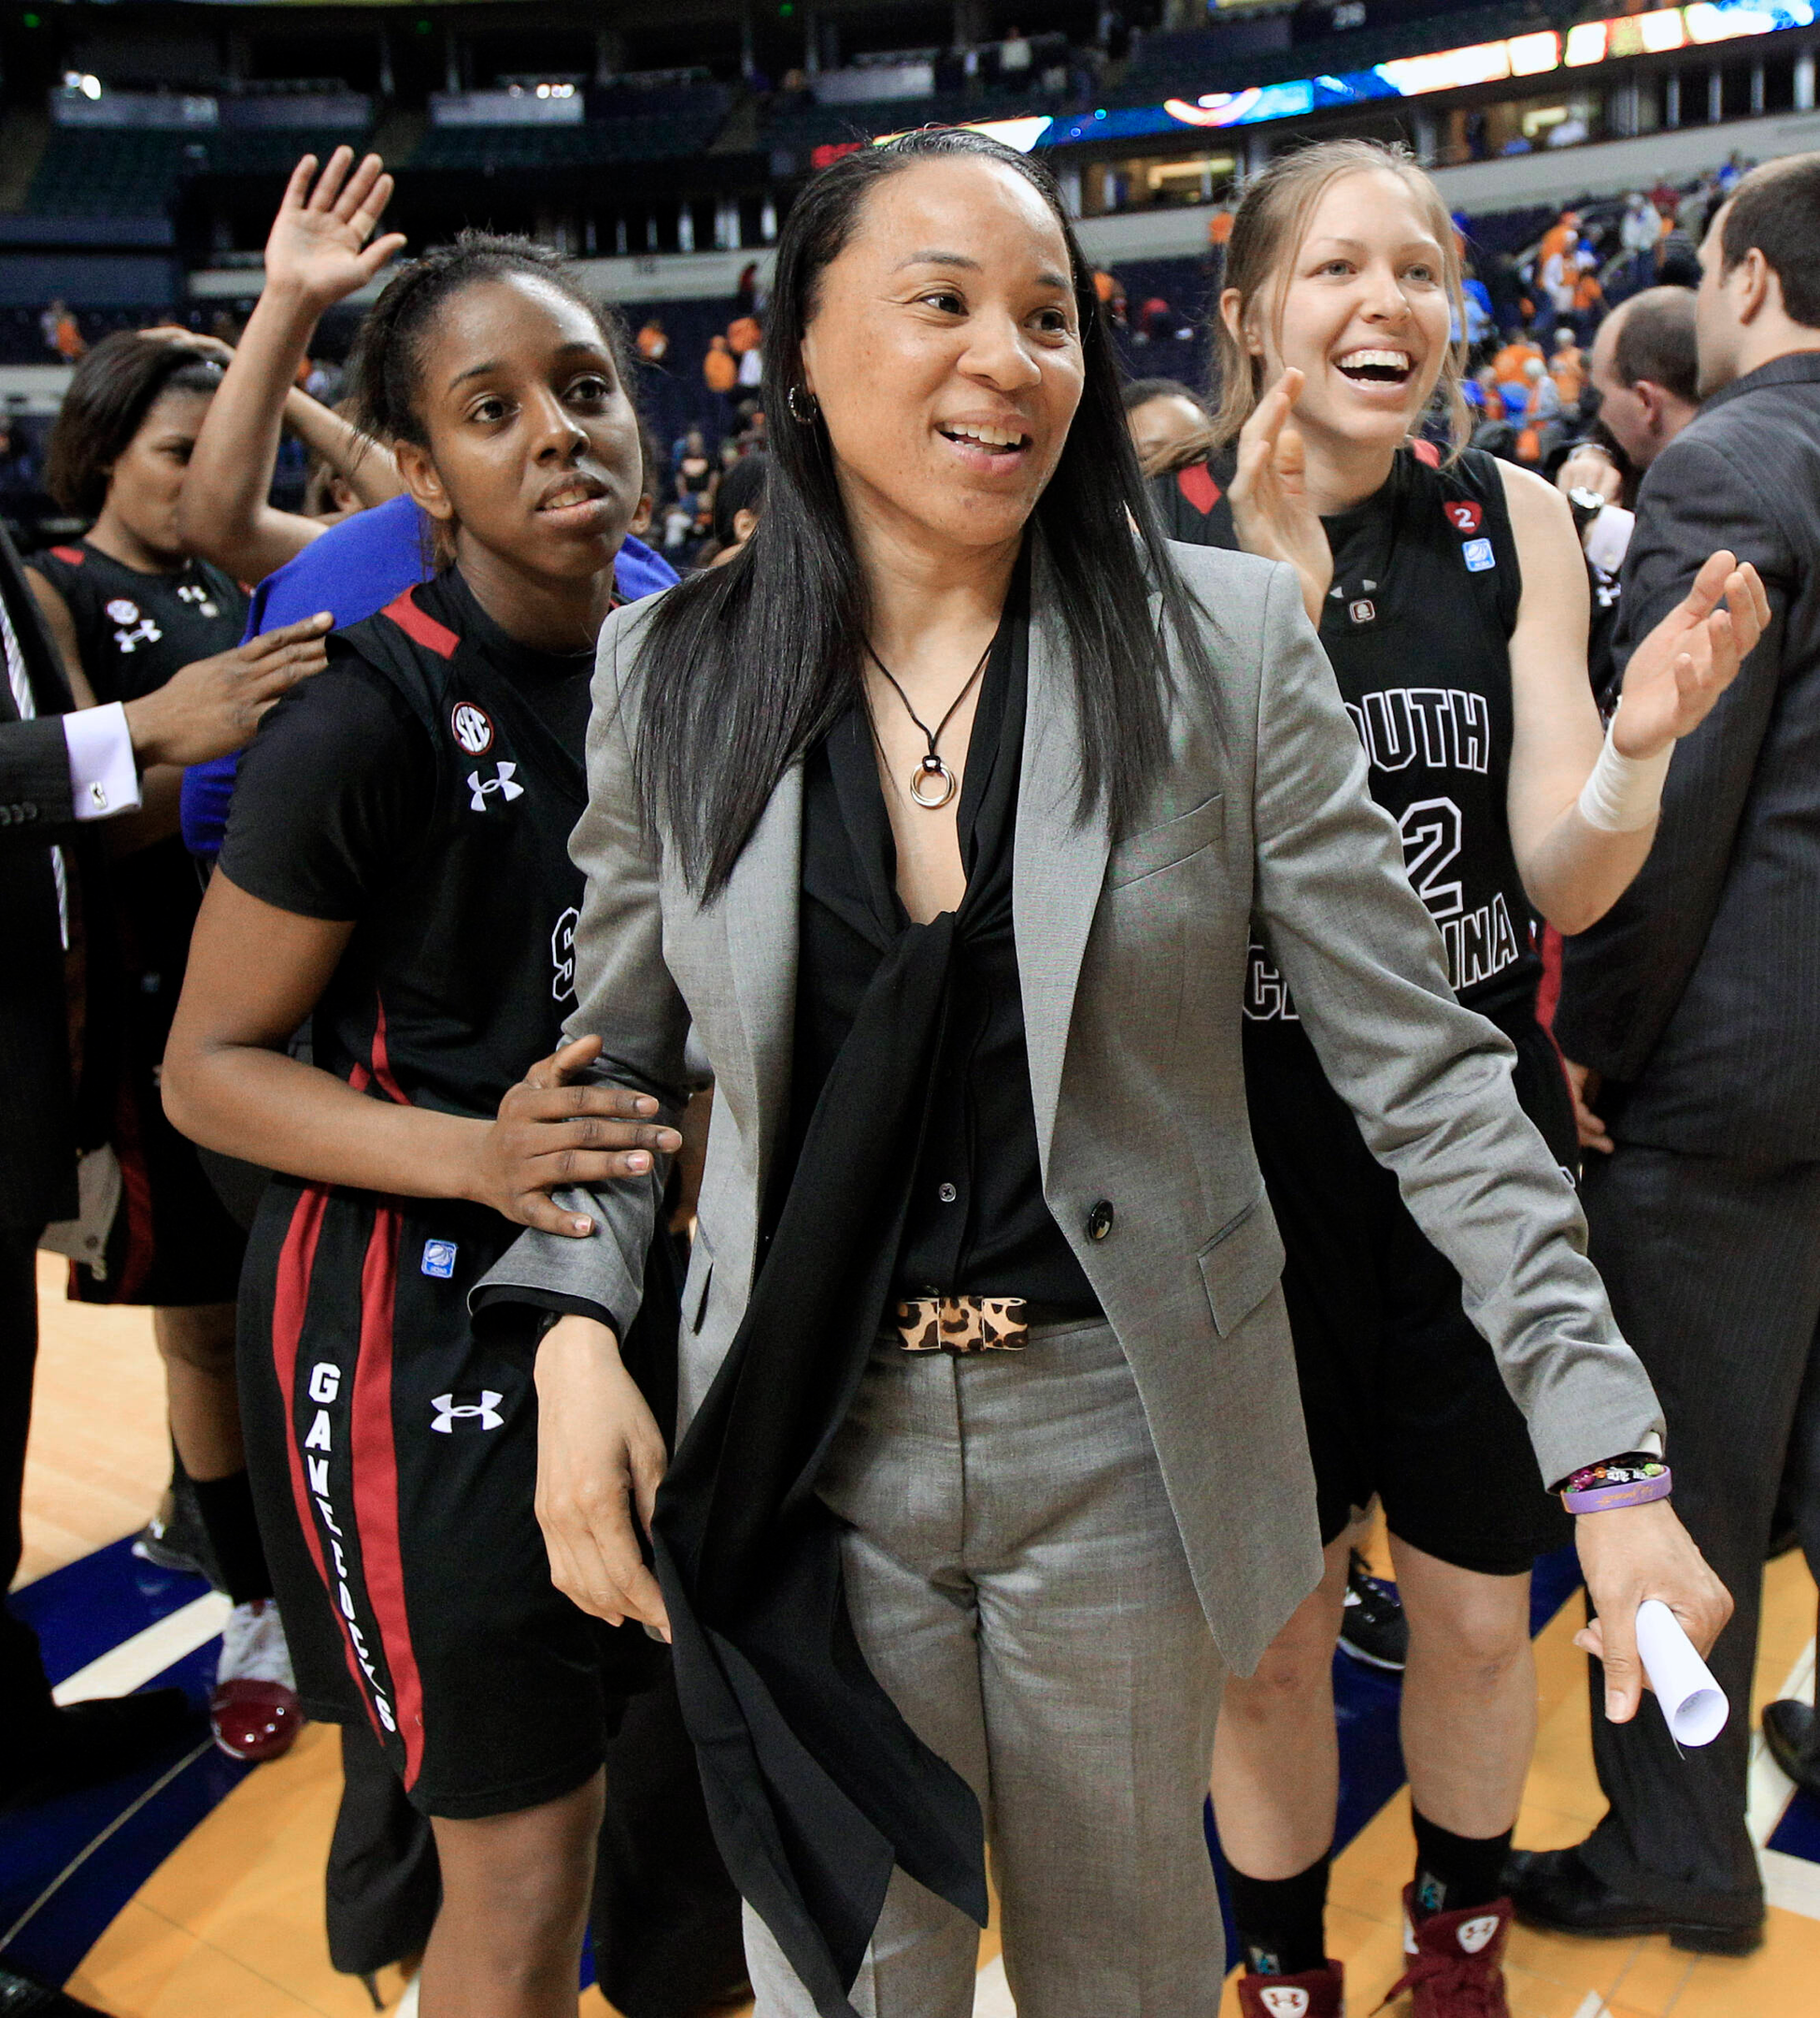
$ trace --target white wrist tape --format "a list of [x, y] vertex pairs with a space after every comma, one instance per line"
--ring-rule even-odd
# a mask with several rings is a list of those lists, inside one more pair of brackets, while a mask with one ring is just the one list
[[1578, 810], [1587, 824], [1605, 832], [1633, 832], [1649, 825], [1659, 813], [1663, 788], [1674, 749], [1672, 739], [1659, 753], [1645, 759], [1629, 759], [1615, 749], [1609, 726], [1598, 760], [1578, 798]]

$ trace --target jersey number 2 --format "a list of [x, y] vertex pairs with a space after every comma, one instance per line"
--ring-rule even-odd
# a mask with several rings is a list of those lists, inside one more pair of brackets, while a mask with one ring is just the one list
[[1447, 798], [1415, 802], [1406, 808], [1400, 821], [1407, 872], [1413, 887], [1437, 921], [1458, 916], [1463, 902], [1462, 886], [1457, 880], [1443, 883], [1440, 876], [1460, 853], [1462, 842], [1462, 816], [1457, 804]]

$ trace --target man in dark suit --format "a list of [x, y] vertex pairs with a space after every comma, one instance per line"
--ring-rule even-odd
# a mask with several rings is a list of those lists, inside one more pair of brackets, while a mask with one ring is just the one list
[[[322, 661], [319, 625], [304, 639], [293, 630], [186, 668], [159, 691], [129, 703], [74, 711], [68, 685], [10, 541], [0, 532], [0, 1595], [8, 1588], [21, 1557], [21, 1504], [37, 1334], [34, 1250], [47, 1222], [75, 1216], [78, 1208], [64, 959], [72, 919], [79, 928], [83, 878], [106, 873], [91, 844], [98, 822], [139, 808], [144, 767], [192, 763], [246, 743], [265, 705]], [[55, 1708], [32, 1631], [0, 1602], [0, 1807], [111, 1777], [169, 1736], [183, 1721], [183, 1699], [175, 1690]]]
[[1665, 1409], [1677, 1508], [1737, 1606], [1711, 1663], [1733, 1707], [1728, 1728], [1710, 1748], [1680, 1756], [1658, 1713], [1618, 1726], [1593, 1715], [1595, 1756], [1610, 1811], [1585, 1842], [1571, 1850], [1517, 1854], [1512, 1874], [1518, 1918], [1557, 1930], [1611, 1934], [1666, 1930], [1681, 1948], [1743, 1954], [1760, 1940], [1763, 1886], [1745, 1821], [1750, 1704], [1763, 1558], [1787, 1457], [1810, 1564], [1820, 1569], [1820, 153], [1769, 163], [1743, 180], [1707, 230], [1696, 313], [1702, 409], [1649, 465], [1623, 576], [1619, 661], [1685, 594], [1705, 555], [1721, 546], [1756, 565], [1771, 603], [1772, 623], [1706, 723], [1676, 750], [1652, 854], [1630, 889], [1598, 926], [1568, 943], [1557, 1036], [1584, 1080], [1583, 1136], [1593, 1150], [1584, 1186], [1593, 1251], [1621, 1324], [1652, 1376]]

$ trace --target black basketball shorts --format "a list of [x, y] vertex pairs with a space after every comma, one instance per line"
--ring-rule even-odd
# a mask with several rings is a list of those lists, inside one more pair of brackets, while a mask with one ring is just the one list
[[[1505, 1388], [1492, 1351], [1463, 1313], [1459, 1275], [1411, 1218], [1393, 1177], [1367, 1151], [1351, 1114], [1301, 1045], [1312, 1069], [1272, 1070], [1270, 1038], [1246, 1045], [1254, 1140], [1287, 1252], [1284, 1285], [1315, 1476], [1323, 1545], [1344, 1531], [1356, 1509], [1380, 1497], [1390, 1531], [1429, 1555], [1461, 1568], [1497, 1575], [1527, 1572], [1536, 1557], [1571, 1541], [1572, 1523], [1541, 1476], [1524, 1420]], [[1518, 1051], [1514, 1078], [1518, 1098], [1569, 1176], [1579, 1170], [1576, 1133], [1561, 1061], [1549, 1034], [1529, 1016], [1503, 1022]]]
[[519, 1230], [487, 1209], [457, 1201], [391, 1199], [278, 1178], [268, 1187], [251, 1238], [240, 1307], [240, 1380], [260, 1519], [306, 1714], [335, 1723], [365, 1717], [419, 1811], [458, 1820], [521, 1811], [568, 1793], [597, 1769], [626, 1696], [650, 1684], [664, 1656], [635, 1624], [615, 1628], [586, 1614], [554, 1588], [533, 1505], [536, 1459], [533, 1320], [469, 1322], [467, 1292]]

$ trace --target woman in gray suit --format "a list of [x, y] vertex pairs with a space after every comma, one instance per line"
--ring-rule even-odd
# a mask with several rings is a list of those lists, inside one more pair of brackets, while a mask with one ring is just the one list
[[[590, 738], [590, 806], [571, 846], [589, 876], [569, 1034], [601, 1046], [592, 1073], [680, 1107], [705, 1055], [717, 1098], [685, 1308], [680, 1437], [673, 1462], [615, 1347], [635, 1311], [657, 1180], [560, 1193], [476, 1295], [544, 1307], [538, 1503], [557, 1582], [589, 1610], [668, 1635], [720, 1843], [745, 1896], [761, 2017], [962, 2018], [970, 2011], [991, 1837], [1011, 1984], [1024, 2018], [1216, 2012], [1223, 1961], [1200, 1814], [1222, 1671], [1248, 1669], [1321, 1572], [1273, 1228], [1248, 1134], [1238, 1036], [1252, 916], [1268, 936], [1329, 1074], [1424, 1228], [1456, 1265], [1553, 1480], [1644, 1442], [1660, 1412], [1586, 1262], [1573, 1195], [1511, 1094], [1508, 1041], [1457, 1004], [1288, 567], [1161, 540], [1130, 450], [1088, 266], [1045, 173], [980, 135], [932, 131], [848, 157], [804, 191], [780, 245], [765, 361], [775, 450], [764, 519], [734, 562], [606, 622]], [[1728, 1604], [1664, 1502], [1583, 1519], [1579, 1537], [1614, 1684], [1635, 1705], [1634, 1607], [1657, 1594], [1709, 1644]]]

